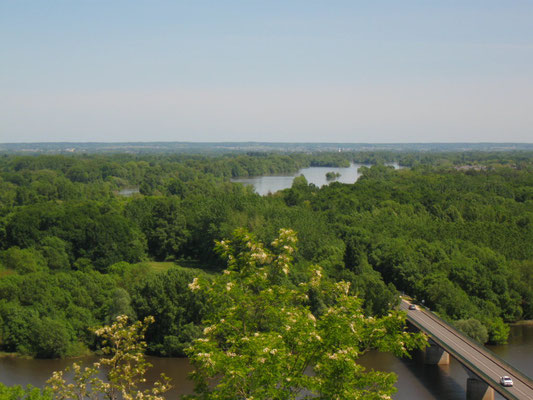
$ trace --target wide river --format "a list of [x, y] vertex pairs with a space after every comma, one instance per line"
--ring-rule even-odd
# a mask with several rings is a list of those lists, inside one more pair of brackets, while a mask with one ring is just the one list
[[[314, 167], [304, 168], [293, 174], [287, 175], [262, 176], [243, 178], [238, 178], [232, 179], [232, 181], [254, 186], [256, 192], [261, 195], [265, 195], [269, 193], [274, 193], [280, 190], [290, 188], [295, 177], [302, 175], [307, 179], [308, 183], [311, 183], [319, 187], [330, 183], [333, 181], [327, 181], [326, 176], [326, 172], [334, 172], [341, 175], [335, 181], [343, 183], [352, 183], [356, 182], [360, 175], [358, 171], [359, 167], [364, 166], [369, 167], [372, 165], [364, 164], [353, 164], [349, 167], [344, 168], [332, 167]], [[395, 168], [399, 168], [398, 164], [389, 164]]]
[[[386, 353], [370, 352], [361, 358], [361, 364], [368, 368], [396, 373], [398, 377], [397, 387], [398, 391], [394, 398], [400, 400], [423, 399], [462, 400], [466, 399], [466, 384], [467, 374], [460, 364], [451, 357], [449, 366], [429, 366], [423, 364], [423, 358], [417, 354], [411, 359], [400, 359]], [[74, 360], [38, 360], [4, 357], [0, 359], [0, 382], [9, 385], [26, 385], [43, 386], [54, 370], [61, 370], [70, 365]], [[491, 350], [529, 376], [533, 376], [533, 326], [517, 325], [512, 327], [508, 345], [490, 346]], [[182, 394], [190, 394], [193, 390], [193, 384], [187, 378], [192, 369], [187, 359], [175, 358], [165, 358], [147, 357], [154, 367], [149, 371], [148, 380], [154, 381], [162, 371], [171, 378], [174, 388], [167, 396], [168, 399], [177, 399]], [[77, 361], [84, 363], [94, 362], [97, 358], [87, 357]], [[497, 399], [503, 398], [496, 394]]]

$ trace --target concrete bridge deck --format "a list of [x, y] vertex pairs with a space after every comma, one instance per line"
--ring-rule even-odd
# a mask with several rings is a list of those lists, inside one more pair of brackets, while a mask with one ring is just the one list
[[[400, 307], [407, 313], [408, 320], [419, 329], [426, 333], [435, 343], [461, 363], [468, 370], [507, 399], [533, 400], [533, 380], [525, 375], [479, 344], [459, 332], [434, 314], [419, 307], [415, 310], [408, 310], [409, 302], [402, 300]], [[500, 385], [500, 378], [505, 375], [510, 376], [515, 384], [511, 387], [504, 387]]]

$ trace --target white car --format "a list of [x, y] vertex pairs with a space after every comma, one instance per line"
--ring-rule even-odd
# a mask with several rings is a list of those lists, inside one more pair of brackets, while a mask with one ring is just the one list
[[509, 387], [513, 386], [513, 380], [508, 376], [502, 376], [500, 380], [500, 384], [503, 386]]
[[409, 311], [410, 310], [415, 310], [417, 309], [416, 306], [417, 305], [411, 304], [408, 306]]

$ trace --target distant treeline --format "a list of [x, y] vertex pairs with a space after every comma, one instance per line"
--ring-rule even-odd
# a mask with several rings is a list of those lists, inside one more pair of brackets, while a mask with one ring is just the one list
[[[183, 348], [200, 332], [204, 300], [186, 288], [199, 269], [209, 275], [221, 270], [224, 264], [213, 250], [214, 241], [230, 237], [235, 228], [245, 227], [265, 243], [270, 243], [282, 227], [294, 229], [299, 235], [297, 265], [320, 264], [332, 279], [351, 281], [351, 290], [363, 299], [367, 314], [382, 315], [397, 304], [399, 290], [412, 295], [464, 329], [484, 330], [490, 342], [505, 342], [508, 331], [505, 323], [533, 316], [533, 152], [410, 153], [387, 151], [383, 152], [332, 152], [284, 154], [256, 152], [216, 155], [180, 154], [156, 155], [58, 155], [36, 156], [5, 155], [0, 157], [0, 350], [42, 357], [54, 357], [78, 354], [100, 345], [87, 328], [112, 321], [115, 316], [124, 313], [138, 319], [151, 314], [156, 318], [147, 335], [150, 353], [172, 356], [183, 355]], [[312, 165], [342, 166], [354, 162], [376, 164], [370, 168], [363, 167], [361, 179], [353, 185], [334, 183], [320, 189], [298, 176], [291, 188], [262, 198], [252, 188], [229, 182], [234, 177], [287, 173]], [[328, 302], [319, 294], [309, 293], [309, 308], [319, 314]], [[127, 198], [119, 195], [120, 189], [138, 186], [140, 193]], [[411, 168], [395, 170], [382, 164], [396, 162]], [[163, 261], [180, 264], [169, 269]]]
[[137, 154], [215, 154], [253, 152], [311, 153], [324, 152], [368, 152], [372, 151], [385, 152], [462, 152], [471, 151], [494, 152], [525, 151], [533, 151], [533, 143], [326, 143], [250, 142], [125, 142], [117, 143], [95, 142], [84, 143], [68, 142], [42, 142], [40, 143], [0, 143], [0, 153], [39, 154], [93, 154], [97, 153], [116, 154], [120, 153]]

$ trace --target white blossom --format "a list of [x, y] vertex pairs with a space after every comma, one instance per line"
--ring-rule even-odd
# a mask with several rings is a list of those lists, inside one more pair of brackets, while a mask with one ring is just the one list
[[198, 278], [194, 278], [192, 282], [188, 284], [189, 289], [192, 291], [194, 291], [200, 289], [200, 286], [198, 282]]
[[203, 334], [206, 335], [213, 331], [215, 328], [215, 326], [207, 326], [209, 327], [205, 327], [203, 331]]

